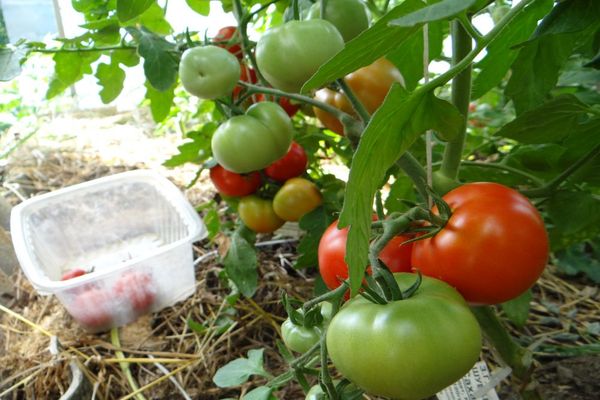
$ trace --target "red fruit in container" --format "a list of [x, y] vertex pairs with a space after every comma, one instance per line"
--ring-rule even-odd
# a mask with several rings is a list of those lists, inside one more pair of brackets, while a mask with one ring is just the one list
[[147, 273], [133, 271], [125, 273], [119, 278], [114, 287], [114, 291], [119, 300], [129, 301], [133, 310], [138, 313], [144, 313], [148, 311], [154, 303], [156, 296], [156, 288], [151, 275]]

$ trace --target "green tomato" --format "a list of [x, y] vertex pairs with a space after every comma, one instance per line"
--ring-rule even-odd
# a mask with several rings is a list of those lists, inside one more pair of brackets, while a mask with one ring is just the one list
[[216, 46], [209, 45], [209, 46], [196, 47], [186, 50], [182, 56], [179, 67], [179, 73], [181, 81], [185, 89], [191, 94], [204, 99], [214, 99], [225, 96], [230, 95], [235, 86], [240, 78], [241, 71], [239, 62], [236, 57], [224, 49]]
[[306, 395], [305, 400], [322, 400], [326, 399], [326, 397], [325, 393], [319, 384], [315, 384], [317, 385], [312, 386]]
[[[331, 360], [341, 374], [368, 393], [394, 399], [415, 400], [429, 397], [458, 380], [470, 370], [479, 357], [481, 346], [481, 333], [478, 323], [464, 300], [457, 291], [442, 281], [423, 276], [421, 285], [412, 297], [382, 305], [372, 303], [359, 296], [349, 301], [333, 318], [327, 330], [327, 346]], [[399, 272], [395, 277], [401, 289], [406, 289], [415, 282], [417, 275]]]
[[312, 327], [307, 327], [294, 324], [288, 317], [281, 326], [281, 332], [282, 338], [286, 346], [291, 350], [300, 353], [305, 353], [320, 340], [321, 328], [316, 326]]
[[[349, 41], [365, 30], [369, 27], [369, 16], [366, 8], [361, 0], [328, 0], [327, 2], [324, 19], [332, 23], [338, 30], [341, 34], [345, 42]], [[311, 8], [308, 14], [308, 19], [316, 19], [321, 18], [321, 5], [319, 0]]]
[[256, 58], [259, 69], [268, 82], [274, 87], [289, 92], [299, 92], [302, 86], [318, 69], [324, 63], [344, 47], [344, 40], [334, 25], [327, 21], [318, 19], [302, 21], [291, 21], [268, 31], [261, 37], [256, 46]]
[[291, 144], [293, 135], [293, 127], [290, 119], [285, 110], [275, 103], [271, 102], [260, 102], [251, 106], [244, 115], [233, 117], [218, 127], [213, 136], [211, 144], [213, 155], [217, 162], [229, 171], [240, 174], [263, 169], [284, 156], [287, 152]]

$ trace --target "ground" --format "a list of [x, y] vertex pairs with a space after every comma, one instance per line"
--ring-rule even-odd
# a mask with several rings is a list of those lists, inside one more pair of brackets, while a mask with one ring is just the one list
[[[146, 398], [180, 398], [209, 399], [237, 398], [262, 381], [257, 381], [232, 390], [218, 389], [212, 382], [212, 376], [219, 367], [255, 348], [265, 348], [267, 370], [280, 373], [285, 366], [274, 345], [279, 338], [279, 325], [285, 316], [280, 297], [282, 290], [301, 299], [310, 298], [316, 273], [314, 269], [299, 271], [292, 268], [295, 252], [294, 229], [288, 229], [278, 244], [262, 247], [260, 254], [260, 289], [254, 298], [228, 302], [230, 290], [220, 274], [222, 268], [213, 252], [226, 242], [225, 238], [197, 243], [194, 248], [196, 258], [204, 257], [196, 268], [197, 290], [193, 296], [160, 312], [144, 317], [118, 331], [121, 349], [130, 362], [129, 370]], [[153, 168], [168, 176], [182, 189], [192, 204], [199, 205], [213, 198], [215, 194], [204, 173], [193, 188], [184, 189], [196, 173], [196, 167], [191, 165], [169, 170], [160, 165], [175, 150], [181, 139], [177, 134], [155, 136], [147, 114], [143, 112], [119, 113], [106, 109], [99, 112], [60, 115], [49, 119], [29, 141], [12, 154], [7, 163], [0, 165], [0, 197], [15, 205], [24, 198], [102, 176], [134, 168]], [[39, 296], [18, 269], [11, 277], [1, 302], [5, 307], [0, 315], [0, 380], [0, 398], [58, 398], [67, 390], [72, 378], [70, 365], [72, 361], [94, 385], [81, 389], [90, 392], [82, 398], [117, 399], [132, 392], [125, 370], [120, 365], [116, 342], [109, 334], [88, 334], [78, 327], [55, 298]], [[593, 354], [599, 352], [600, 290], [582, 277], [568, 280], [558, 276], [551, 264], [535, 288], [531, 315], [522, 329], [509, 324], [511, 333], [520, 341], [532, 347], [536, 356], [534, 379], [543, 399], [596, 399], [600, 390], [600, 357]], [[279, 399], [304, 399], [299, 387], [291, 385], [278, 392]], [[515, 398], [514, 390], [506, 379], [497, 388], [502, 399]], [[488, 350], [483, 355], [493, 371], [502, 367], [493, 353]], [[54, 335], [60, 343], [53, 353], [48, 350]], [[12, 128], [11, 136], [18, 132], [18, 126]], [[259, 237], [260, 242], [273, 237]]]

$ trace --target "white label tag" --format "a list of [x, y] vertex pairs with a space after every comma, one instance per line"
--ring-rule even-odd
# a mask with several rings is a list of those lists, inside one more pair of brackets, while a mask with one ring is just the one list
[[487, 393], [476, 397], [478, 390], [486, 385], [490, 380], [490, 374], [485, 362], [481, 361], [476, 363], [472, 369], [462, 378], [452, 385], [446, 388], [437, 394], [438, 400], [499, 400], [496, 392], [493, 386]]

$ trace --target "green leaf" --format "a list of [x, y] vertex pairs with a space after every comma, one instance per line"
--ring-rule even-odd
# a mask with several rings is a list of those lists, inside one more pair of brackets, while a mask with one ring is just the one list
[[476, 0], [443, 0], [404, 16], [393, 20], [388, 23], [391, 25], [405, 27], [410, 27], [422, 23], [426, 23], [441, 20], [455, 15], [467, 9], [474, 4], [475, 4]]
[[117, 17], [121, 22], [125, 22], [129, 21], [145, 12], [152, 4], [155, 4], [155, 0], [117, 0]]
[[[569, 276], [574, 276], [580, 274], [584, 274], [594, 282], [596, 283], [600, 283], [600, 262], [594, 254], [586, 249], [589, 243], [578, 243], [564, 250], [556, 252], [557, 263], [556, 264], [559, 271]], [[596, 245], [598, 245], [597, 240], [596, 241]]]
[[294, 264], [294, 268], [300, 268], [313, 267], [318, 265], [318, 248], [321, 236], [331, 222], [328, 214], [323, 207], [319, 207], [314, 210], [306, 214], [300, 219], [299, 224], [300, 229], [304, 230], [306, 233], [301, 239], [297, 247], [297, 252], [299, 256]]
[[173, 156], [162, 164], [168, 167], [174, 167], [182, 165], [189, 162], [198, 164], [208, 159], [211, 154], [211, 137], [217, 126], [216, 122], [209, 122], [202, 126], [198, 131], [188, 132], [187, 134], [187, 138], [192, 140], [192, 142], [188, 142], [178, 147], [179, 153]]
[[219, 369], [213, 377], [213, 381], [217, 386], [222, 388], [236, 386], [240, 385], [247, 381], [252, 375], [257, 375], [267, 377], [270, 375], [263, 369], [263, 355], [264, 349], [253, 349], [248, 351], [248, 358], [239, 358], [230, 362]]
[[[423, 61], [423, 37], [422, 28], [416, 34], [412, 35], [407, 39], [395, 50], [388, 54], [386, 58], [397, 66], [401, 72], [405, 82], [405, 88], [408, 90], [414, 90], [422, 77], [424, 72]], [[434, 22], [429, 24], [428, 28], [429, 44], [429, 60], [433, 60], [439, 57], [442, 53], [444, 33], [444, 23], [440, 22]]]
[[367, 260], [369, 236], [374, 196], [386, 175], [387, 171], [424, 130], [428, 128], [430, 119], [420, 117], [425, 115], [423, 108], [424, 98], [432, 94], [419, 91], [408, 94], [399, 84], [394, 84], [383, 104], [373, 116], [362, 136], [352, 162], [343, 209], [340, 218], [340, 227], [350, 226], [347, 246], [346, 261], [348, 265], [352, 292], [356, 293], [361, 284]]
[[465, 124], [465, 119], [455, 106], [448, 102], [438, 98], [430, 91], [425, 97], [423, 105], [417, 110], [424, 114], [415, 118], [421, 118], [424, 120], [428, 120], [429, 128], [435, 130], [442, 139], [446, 141], [450, 141], [457, 137], [460, 133]]
[[412, 35], [419, 31], [420, 26], [409, 28], [387, 26], [389, 21], [409, 13], [424, 6], [422, 0], [408, 0], [391, 10], [371, 27], [346, 44], [344, 48], [326, 63], [322, 65], [319, 69], [304, 85], [301, 91], [305, 93], [312, 89], [320, 87], [327, 83], [331, 82], [373, 62], [393, 50]]
[[71, 0], [71, 4], [74, 10], [81, 13], [85, 13], [97, 6], [97, 1], [95, 0]]
[[512, 67], [512, 74], [504, 93], [513, 100], [517, 115], [534, 107], [543, 102], [547, 95], [557, 83], [561, 67], [566, 62], [577, 42], [580, 34], [569, 34], [545, 36], [535, 41], [527, 43], [520, 51]]
[[174, 93], [176, 85], [172, 85], [168, 90], [162, 91], [158, 91], [151, 85], [147, 81], [145, 85], [147, 90], [145, 97], [150, 100], [150, 107], [154, 122], [162, 122], [169, 115], [171, 107], [173, 104], [175, 94]]
[[196, 321], [191, 318], [190, 317], [187, 321], [187, 323], [188, 327], [193, 331], [197, 333], [202, 334], [206, 332], [208, 328], [203, 324]]
[[553, 249], [559, 249], [564, 247], [573, 243], [581, 242], [589, 238], [595, 237], [600, 231], [600, 200], [591, 193], [580, 191], [569, 191], [563, 190], [555, 193], [548, 201], [547, 210], [549, 216], [553, 224], [549, 228], [549, 234], [551, 241], [551, 245]]
[[125, 72], [120, 68], [118, 64], [113, 63], [109, 64], [102, 63], [97, 66], [96, 76], [98, 80], [98, 84], [103, 87], [100, 93], [101, 100], [105, 105], [116, 99], [123, 89], [123, 85], [125, 78]]
[[257, 259], [256, 248], [247, 239], [243, 237], [239, 230], [236, 230], [232, 236], [229, 248], [223, 260], [226, 272], [228, 276], [235, 284], [241, 293], [247, 297], [251, 297], [256, 291], [258, 281], [257, 266]]
[[144, 28], [140, 29], [130, 27], [126, 30], [139, 41], [138, 52], [144, 59], [144, 70], [146, 77], [153, 87], [161, 92], [170, 89], [175, 83], [177, 75], [178, 64], [178, 60], [173, 53], [175, 50], [175, 45], [167, 41], [163, 38], [149, 31]]
[[242, 398], [242, 400], [278, 400], [272, 393], [274, 389], [266, 386], [260, 386], [245, 394]]
[[111, 53], [111, 63], [118, 63], [128, 67], [133, 67], [139, 64], [140, 58], [134, 49], [122, 49], [117, 50], [113, 50]]
[[198, 13], [204, 16], [208, 16], [210, 11], [210, 1], [208, 0], [186, 0], [187, 5], [193, 10]]
[[4, 48], [0, 48], [0, 81], [10, 81], [21, 73], [21, 60], [26, 56], [26, 50], [22, 48], [18, 47], [16, 49]]
[[64, 52], [54, 54], [53, 59], [55, 63], [55, 72], [45, 97], [49, 99], [61, 93], [67, 88], [76, 82], [83, 78], [84, 74], [91, 74], [93, 70], [90, 64], [99, 58], [100, 53], [94, 52], [86, 53]]
[[402, 212], [407, 211], [409, 207], [402, 200], [413, 202], [416, 201], [416, 198], [414, 186], [411, 180], [405, 175], [398, 175], [390, 188], [390, 191], [384, 203], [386, 209], [390, 212]]
[[208, 238], [211, 240], [215, 238], [220, 231], [221, 225], [220, 219], [217, 208], [213, 207], [207, 211], [203, 218], [203, 222], [204, 222], [207, 229], [208, 234]]
[[600, 3], [596, 0], [572, 0], [558, 2], [549, 14], [540, 23], [531, 39], [532, 40], [549, 35], [558, 34], [573, 33], [583, 31], [593, 24], [597, 24], [600, 20]]
[[173, 30], [169, 22], [165, 18], [165, 10], [158, 5], [159, 4], [154, 3], [139, 17], [138, 24], [151, 31], [160, 35], [166, 35], [171, 34]]
[[511, 47], [526, 40], [535, 29], [539, 20], [552, 8], [553, 0], [543, 0], [534, 2], [526, 7], [502, 30], [500, 34], [486, 49], [486, 56], [475, 65], [480, 71], [476, 76], [473, 82], [472, 91], [472, 99], [478, 99], [494, 87], [497, 86], [507, 73], [510, 67], [519, 54], [519, 50]]
[[578, 128], [580, 117], [589, 111], [589, 107], [580, 101], [573, 95], [563, 95], [551, 100], [538, 107], [525, 112], [499, 130], [496, 135], [513, 139], [523, 143], [548, 143], [558, 141], [573, 133]]
[[532, 295], [531, 290], [528, 290], [518, 297], [507, 302], [501, 304], [502, 309], [505, 313], [509, 320], [519, 327], [523, 327], [526, 323], [529, 315], [530, 308], [530, 304], [532, 300]]

